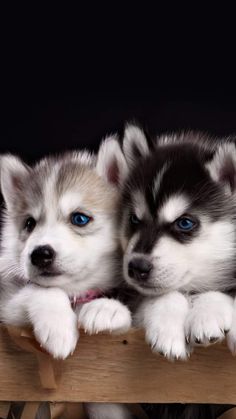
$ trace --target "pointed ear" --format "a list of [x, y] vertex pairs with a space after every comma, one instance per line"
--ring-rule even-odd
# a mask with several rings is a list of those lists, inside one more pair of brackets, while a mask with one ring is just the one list
[[211, 177], [214, 181], [219, 183], [223, 185], [227, 193], [231, 195], [236, 193], [236, 149], [235, 144], [231, 143], [227, 143], [219, 146], [214, 155], [211, 161], [206, 164], [206, 167], [209, 172]]
[[136, 125], [131, 124], [127, 124], [124, 131], [123, 148], [124, 152], [128, 165], [132, 167], [132, 166], [136, 164], [138, 159], [142, 157], [147, 156], [149, 153], [149, 147], [147, 139], [142, 129], [140, 128]]
[[116, 136], [112, 136], [106, 138], [101, 144], [98, 152], [96, 168], [97, 173], [107, 182], [116, 186], [121, 186], [126, 176], [128, 171], [126, 162], [120, 146], [118, 140]]
[[14, 209], [15, 204], [16, 202], [22, 194], [24, 190], [24, 181], [26, 177], [30, 173], [30, 168], [25, 164], [24, 164], [22, 160], [15, 156], [8, 154], [10, 155], [2, 155], [0, 159], [0, 179], [1, 191], [8, 210]]

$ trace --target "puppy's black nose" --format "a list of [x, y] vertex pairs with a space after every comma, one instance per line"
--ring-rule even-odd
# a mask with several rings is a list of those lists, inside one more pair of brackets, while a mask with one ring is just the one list
[[142, 281], [147, 280], [151, 271], [153, 266], [152, 266], [151, 262], [148, 261], [142, 258], [135, 258], [131, 260], [128, 265], [128, 273], [131, 278], [135, 278], [138, 281]]
[[43, 268], [50, 267], [50, 264], [51, 266], [53, 262], [55, 257], [55, 251], [50, 246], [46, 245], [44, 246], [39, 246], [35, 248], [31, 255], [31, 263], [39, 268]]

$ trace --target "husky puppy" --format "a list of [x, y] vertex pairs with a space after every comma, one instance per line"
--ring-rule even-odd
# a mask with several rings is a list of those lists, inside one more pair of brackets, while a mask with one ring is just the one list
[[120, 255], [115, 224], [118, 198], [117, 185], [124, 173], [126, 166], [122, 152], [116, 138], [109, 138], [102, 143], [97, 158], [86, 152], [71, 152], [57, 158], [49, 157], [42, 160], [33, 167], [29, 167], [18, 158], [12, 155], [2, 155], [0, 162], [1, 170], [0, 174], [1, 188], [6, 207], [3, 217], [2, 246], [0, 260], [1, 283], [0, 319], [5, 323], [22, 326], [28, 324], [32, 325], [36, 338], [43, 347], [56, 358], [65, 358], [74, 351], [78, 338], [78, 323], [89, 333], [98, 332], [103, 330], [116, 331], [126, 330], [130, 327], [131, 319], [129, 310], [117, 300], [104, 297], [111, 289], [117, 287], [121, 281], [120, 264]]
[[177, 358], [186, 359], [189, 354], [191, 344], [199, 343], [208, 344], [224, 338], [225, 334], [231, 327], [233, 307], [233, 299], [224, 292], [235, 288], [236, 222], [235, 193], [236, 183], [236, 149], [233, 142], [212, 141], [201, 134], [188, 133], [179, 135], [162, 136], [150, 146], [141, 128], [128, 124], [124, 136], [123, 148], [131, 172], [125, 182], [120, 212], [121, 238], [124, 255], [124, 276], [128, 284], [139, 292], [143, 297], [135, 316], [136, 324], [145, 328], [147, 341], [153, 349], [171, 359]]
[[[121, 256], [116, 228], [117, 207], [119, 197], [118, 186], [126, 172], [126, 162], [115, 137], [106, 139], [101, 145], [97, 157], [85, 152], [73, 152], [54, 158], [45, 158], [33, 167], [29, 167], [18, 158], [12, 155], [2, 156], [0, 162], [0, 174], [1, 190], [5, 203], [3, 219], [2, 244], [0, 260], [0, 320], [7, 324], [22, 326], [30, 324], [39, 343], [56, 358], [65, 358], [74, 351], [79, 336], [78, 325], [82, 327], [90, 334], [101, 331], [120, 332], [127, 331], [131, 325], [131, 316], [127, 307], [114, 298], [106, 298], [106, 294], [118, 287], [122, 279]], [[126, 406], [109, 404], [87, 404], [86, 408], [90, 418], [102, 419], [107, 418], [127, 419], [131, 416]]]

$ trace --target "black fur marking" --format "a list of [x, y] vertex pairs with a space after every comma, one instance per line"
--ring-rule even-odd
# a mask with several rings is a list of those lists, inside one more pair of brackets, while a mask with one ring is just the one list
[[[205, 168], [205, 164], [212, 157], [213, 153], [200, 147], [196, 144], [186, 143], [182, 144], [176, 143], [159, 147], [152, 153], [138, 162], [136, 167], [132, 170], [128, 180], [125, 185], [123, 194], [122, 205], [130, 207], [130, 212], [135, 211], [132, 202], [136, 192], [138, 191], [144, 196], [150, 216], [146, 219], [136, 226], [131, 228], [127, 219], [126, 235], [128, 238], [132, 236], [134, 232], [139, 232], [140, 236], [134, 250], [140, 252], [149, 253], [157, 241], [162, 235], [167, 234], [182, 243], [186, 243], [192, 240], [200, 231], [200, 225], [191, 232], [187, 233], [177, 232], [171, 224], [163, 225], [158, 219], [158, 211], [170, 196], [178, 195], [185, 195], [191, 204], [186, 211], [191, 215], [197, 218], [197, 213], [206, 214], [213, 222], [228, 214], [231, 218], [234, 217], [232, 205], [228, 203], [222, 186], [213, 181]], [[168, 166], [161, 179], [159, 190], [153, 195], [154, 184], [156, 177], [163, 167], [166, 162], [168, 162]]]

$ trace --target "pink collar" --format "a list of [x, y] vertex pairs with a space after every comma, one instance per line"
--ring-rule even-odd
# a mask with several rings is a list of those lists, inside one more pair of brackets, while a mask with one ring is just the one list
[[96, 290], [90, 289], [92, 290], [87, 290], [87, 291], [78, 296], [74, 295], [69, 297], [72, 307], [72, 308], [76, 308], [77, 305], [89, 302], [95, 299], [103, 297], [104, 295], [100, 290]]

